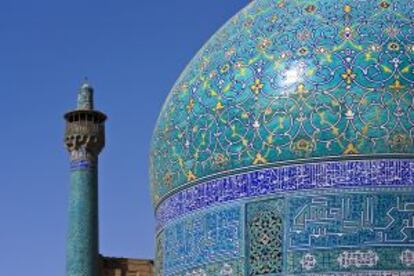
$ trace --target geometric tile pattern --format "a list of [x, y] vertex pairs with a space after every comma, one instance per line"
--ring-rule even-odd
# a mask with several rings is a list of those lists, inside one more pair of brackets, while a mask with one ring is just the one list
[[208, 276], [212, 275], [223, 276], [244, 276], [244, 263], [243, 259], [240, 259], [236, 261], [229, 261], [221, 263], [220, 262], [216, 263], [212, 263], [199, 267], [173, 274], [171, 275], [178, 276]]
[[413, 154], [414, 104], [414, 45], [413, 18], [414, 2], [410, 0], [291, 0], [257, 0], [252, 2], [225, 25], [198, 53], [178, 80], [165, 102], [154, 133], [150, 158], [152, 190], [155, 206], [173, 191], [207, 177], [241, 168], [254, 168], [260, 165], [313, 158], [342, 157], [350, 155], [382, 156], [392, 154]]
[[289, 245], [289, 250], [307, 250], [328, 249], [339, 247], [344, 248], [359, 248], [361, 244], [365, 246], [398, 246], [410, 244], [414, 247], [414, 193], [386, 192], [377, 193], [371, 192], [345, 193], [329, 193], [319, 194], [293, 195], [288, 199], [287, 208], [289, 225], [287, 241]]
[[[289, 273], [319, 272], [334, 271], [358, 271], [379, 269], [400, 270], [409, 269], [406, 259], [400, 257], [407, 253], [409, 248], [414, 249], [414, 188], [403, 192], [391, 191], [376, 192], [373, 190], [365, 192], [338, 192], [310, 193], [288, 196], [286, 206], [287, 233], [285, 243], [287, 253]], [[304, 259], [313, 263], [310, 267], [304, 264]]]
[[242, 223], [243, 212], [239, 206], [228, 207], [210, 210], [209, 212], [201, 213], [178, 220], [167, 227], [164, 231], [164, 253], [163, 266], [164, 275], [171, 275], [209, 263], [220, 262], [227, 262], [228, 260], [239, 259], [241, 256], [243, 231], [241, 223]]
[[161, 203], [156, 213], [159, 231], [168, 221], [200, 209], [220, 203], [230, 202], [234, 200], [274, 194], [304, 190], [328, 188], [382, 187], [414, 186], [414, 160], [392, 159], [388, 160], [359, 160], [322, 162], [287, 166], [257, 170], [252, 172], [237, 174], [204, 182], [174, 194]]
[[274, 275], [283, 272], [283, 223], [284, 199], [274, 199], [276, 200], [256, 202], [247, 204], [246, 223], [247, 230], [246, 241], [246, 251], [247, 249], [246, 257], [248, 264], [247, 275], [253, 276], [260, 275]]
[[[414, 275], [408, 273], [414, 266], [414, 187], [374, 188], [366, 189], [333, 189], [314, 191], [301, 191], [263, 198], [247, 199], [194, 212], [171, 222], [159, 233], [158, 252], [159, 275], [233, 275], [224, 273], [231, 271], [236, 275], [343, 275], [393, 275]], [[329, 272], [337, 274], [323, 274]]]

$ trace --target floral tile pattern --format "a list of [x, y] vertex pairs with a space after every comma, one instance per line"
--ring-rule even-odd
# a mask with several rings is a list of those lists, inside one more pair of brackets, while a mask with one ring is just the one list
[[353, 155], [414, 154], [413, 138], [414, 116], [413, 108], [414, 66], [413, 0], [375, 0], [371, 1], [355, 0], [255, 0], [233, 18], [203, 47], [183, 73], [172, 90], [162, 110], [153, 136], [151, 154], [151, 176], [153, 197], [156, 205], [169, 192], [200, 179], [220, 172], [289, 160]]

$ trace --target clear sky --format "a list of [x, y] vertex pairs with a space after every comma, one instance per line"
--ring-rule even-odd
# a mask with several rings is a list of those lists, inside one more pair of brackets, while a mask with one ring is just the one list
[[20, 276], [26, 273], [35, 276], [64, 276], [65, 242], [69, 180], [68, 158], [63, 146], [63, 113], [75, 107], [76, 93], [83, 77], [88, 76], [95, 89], [95, 106], [108, 114], [107, 131], [107, 145], [100, 160], [100, 206], [101, 252], [105, 255], [144, 258], [154, 258], [154, 221], [148, 186], [148, 153], [150, 138], [160, 108], [175, 80], [194, 54], [219, 27], [246, 4], [248, 0], [73, 0], [69, 1], [49, 0], [0, 0], [0, 143], [2, 156], [0, 162], [0, 275]]

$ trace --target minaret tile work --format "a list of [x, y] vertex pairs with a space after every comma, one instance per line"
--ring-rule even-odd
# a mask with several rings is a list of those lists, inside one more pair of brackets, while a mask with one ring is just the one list
[[93, 109], [93, 89], [88, 83], [84, 83], [79, 90], [76, 110], [66, 113], [64, 117], [66, 121], [65, 141], [65, 145], [70, 155], [70, 167], [71, 171], [70, 178], [69, 221], [69, 227], [67, 236], [66, 267], [66, 276], [99, 276], [99, 241], [98, 218], [98, 157], [105, 144], [105, 125], [106, 115]]

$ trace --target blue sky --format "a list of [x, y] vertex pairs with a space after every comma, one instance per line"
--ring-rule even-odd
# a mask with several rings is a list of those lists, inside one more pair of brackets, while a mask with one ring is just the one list
[[70, 1], [40, 0], [36, 1], [0, 0], [0, 141], [2, 156], [0, 160], [0, 275], [19, 276], [28, 271], [34, 276], [53, 276], [64, 275], [66, 218], [69, 182], [68, 158], [63, 146], [64, 122], [61, 115], [75, 106], [76, 92], [84, 76], [88, 76], [95, 89], [96, 107], [108, 114], [107, 131], [107, 145], [100, 160], [100, 202], [101, 252], [105, 255], [144, 258], [152, 258], [154, 254], [153, 212], [149, 197], [147, 166], [149, 142], [158, 113], [172, 85], [191, 58], [209, 37], [226, 21], [246, 4], [248, 0], [122, 0]]

